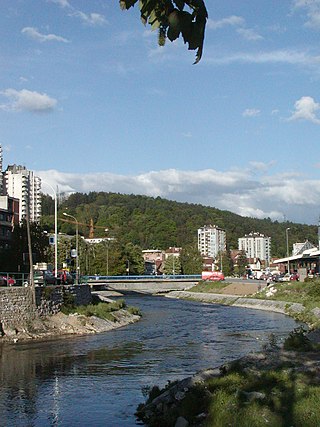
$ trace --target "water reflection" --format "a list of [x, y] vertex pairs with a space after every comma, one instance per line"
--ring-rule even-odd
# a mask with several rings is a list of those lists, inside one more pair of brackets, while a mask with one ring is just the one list
[[13, 345], [0, 345], [0, 377], [1, 381], [0, 396], [0, 426], [87, 426], [122, 427], [135, 425], [134, 411], [143, 398], [141, 388], [154, 384], [165, 385], [168, 380], [181, 379], [201, 369], [212, 367], [261, 347], [272, 331], [281, 336], [295, 327], [295, 322], [290, 318], [277, 314], [237, 308], [209, 305], [146, 296], [142, 297], [130, 297], [129, 304], [141, 307], [145, 317], [139, 322], [121, 329], [98, 335]]

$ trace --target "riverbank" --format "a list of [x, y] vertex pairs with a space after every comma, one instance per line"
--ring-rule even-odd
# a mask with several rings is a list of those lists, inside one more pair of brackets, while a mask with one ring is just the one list
[[[150, 427], [223, 427], [230, 424], [239, 427], [259, 427], [265, 425], [276, 427], [284, 426], [301, 427], [314, 427], [320, 425], [320, 329], [315, 329], [309, 333], [301, 326], [292, 331], [281, 346], [278, 344], [276, 335], [271, 335], [268, 343], [260, 352], [251, 354], [223, 365], [202, 371], [181, 381], [170, 383], [162, 390], [155, 386], [151, 388], [146, 402], [139, 405], [136, 416]], [[191, 291], [173, 291], [165, 296], [169, 298], [184, 299], [207, 303], [219, 304], [282, 313], [295, 318], [304, 317], [309, 319], [309, 325], [319, 323], [319, 308], [312, 305], [319, 303], [316, 297], [310, 307], [303, 291], [299, 295], [304, 304], [296, 302], [296, 296], [291, 294], [292, 301], [272, 300], [265, 295], [273, 296], [267, 287], [264, 291], [259, 285], [229, 284], [225, 287], [217, 286], [215, 290], [219, 292], [195, 292], [196, 287]], [[315, 297], [314, 287], [306, 285], [307, 291]], [[297, 291], [293, 285], [288, 291], [293, 294]], [[198, 289], [206, 290], [206, 286]], [[320, 291], [316, 287], [316, 294]]]
[[266, 286], [265, 282], [260, 283], [240, 282], [229, 283], [213, 282], [215, 283], [202, 282], [187, 291], [173, 291], [167, 294], [167, 297], [193, 300], [206, 303], [211, 303], [276, 312], [291, 316], [293, 318], [306, 324], [311, 330], [320, 329], [320, 281], [297, 282], [289, 282], [278, 284], [273, 284]]
[[149, 397], [146, 403], [139, 405], [136, 416], [150, 427], [223, 427], [229, 425], [240, 427], [258, 427], [266, 425], [274, 427], [286, 426], [299, 427], [315, 427], [320, 425], [320, 356], [318, 351], [302, 352], [286, 351], [277, 347], [274, 343], [270, 343], [270, 348], [258, 353], [250, 354], [242, 358], [212, 369], [207, 369], [181, 381], [169, 384], [162, 391], [155, 387], [150, 389]]
[[[102, 318], [95, 315], [86, 315], [77, 313], [76, 310], [72, 313], [66, 314], [61, 311], [56, 314], [44, 317], [36, 316], [33, 320], [15, 327], [14, 329], [6, 328], [2, 328], [0, 340], [0, 343], [12, 343], [23, 342], [31, 340], [45, 340], [55, 338], [62, 338], [68, 336], [77, 336], [102, 333], [129, 325], [138, 321], [141, 317], [139, 314], [133, 313], [125, 307], [113, 310], [108, 314], [108, 318]], [[103, 294], [99, 296], [99, 300], [107, 304], [112, 304], [115, 302]]]

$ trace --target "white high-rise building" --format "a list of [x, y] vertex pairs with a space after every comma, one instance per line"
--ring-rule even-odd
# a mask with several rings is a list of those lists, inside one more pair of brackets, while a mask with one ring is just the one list
[[247, 258], [251, 259], [258, 258], [262, 261], [266, 261], [269, 265], [271, 254], [271, 238], [263, 235], [263, 234], [251, 232], [243, 237], [238, 239], [238, 246], [239, 250], [245, 251]]
[[4, 173], [4, 191], [6, 195], [19, 199], [19, 221], [20, 221], [26, 218], [27, 210], [29, 206], [29, 220], [32, 222], [39, 222], [41, 217], [41, 179], [35, 176], [33, 171], [28, 171], [24, 166], [10, 165]]
[[206, 225], [198, 229], [198, 249], [201, 255], [216, 258], [219, 252], [224, 252], [226, 249], [226, 232], [222, 229], [216, 226], [209, 225], [209, 226]]

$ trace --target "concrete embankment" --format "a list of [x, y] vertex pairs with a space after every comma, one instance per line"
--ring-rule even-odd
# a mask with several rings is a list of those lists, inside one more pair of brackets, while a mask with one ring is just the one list
[[182, 291], [173, 291], [165, 295], [166, 297], [182, 299], [188, 299], [201, 302], [218, 304], [248, 308], [276, 312], [284, 314], [288, 314], [288, 312], [292, 312], [299, 313], [304, 311], [304, 307], [302, 304], [279, 301], [266, 300], [244, 297], [240, 297], [237, 295], [232, 295], [194, 292]]

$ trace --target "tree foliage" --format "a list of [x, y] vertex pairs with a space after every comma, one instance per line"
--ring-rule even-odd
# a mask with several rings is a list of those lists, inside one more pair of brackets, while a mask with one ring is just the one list
[[[141, 19], [144, 24], [150, 24], [153, 30], [158, 29], [159, 33], [159, 45], [163, 46], [167, 38], [171, 41], [176, 40], [181, 35], [189, 50], [197, 50], [195, 63], [199, 62], [202, 56], [206, 24], [208, 16], [205, 4], [203, 0], [147, 0], [139, 0]], [[135, 5], [138, 0], [120, 0], [120, 7], [126, 10]], [[184, 10], [186, 5], [190, 8], [190, 12]]]
[[189, 244], [182, 248], [182, 250], [180, 256], [181, 265], [183, 274], [200, 274], [202, 270], [202, 265], [203, 263], [202, 258], [199, 252], [196, 244]]
[[[94, 228], [95, 237], [106, 237], [104, 229], [109, 228], [108, 236], [116, 239], [122, 246], [130, 242], [144, 249], [160, 249], [164, 250], [170, 247], [180, 247], [185, 248], [191, 245], [196, 245], [197, 229], [205, 225], [214, 224], [225, 230], [227, 237], [227, 249], [238, 249], [238, 238], [252, 232], [259, 232], [271, 238], [271, 251], [272, 257], [281, 257], [286, 256], [286, 228], [290, 227], [289, 238], [289, 248], [296, 242], [303, 242], [307, 239], [315, 245], [318, 241], [316, 225], [297, 224], [287, 221], [283, 222], [273, 221], [269, 218], [261, 219], [240, 216], [231, 212], [197, 204], [175, 202], [164, 199], [138, 195], [127, 195], [103, 192], [91, 192], [86, 194], [78, 193], [73, 194], [59, 206], [58, 211], [62, 212], [66, 210], [77, 218], [80, 223], [89, 224], [92, 217], [94, 224], [103, 228]], [[59, 212], [58, 219], [59, 232], [75, 234], [75, 225], [59, 221], [63, 216]], [[43, 209], [45, 228], [49, 233], [54, 231], [54, 216]], [[89, 227], [80, 225], [78, 233], [88, 238]], [[111, 248], [116, 243], [109, 243]]]
[[172, 275], [177, 275], [181, 274], [181, 266], [180, 257], [172, 254], [173, 255], [168, 255], [164, 263], [163, 271], [165, 274]]

